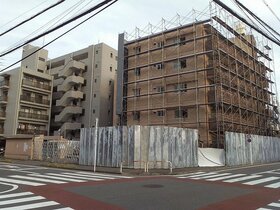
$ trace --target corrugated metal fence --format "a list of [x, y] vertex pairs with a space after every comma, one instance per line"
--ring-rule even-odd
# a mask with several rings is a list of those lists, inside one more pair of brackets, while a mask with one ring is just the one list
[[275, 137], [252, 135], [238, 133], [226, 132], [225, 138], [226, 148], [226, 165], [232, 166], [249, 164], [268, 163], [273, 162], [280, 161], [280, 139]]
[[[144, 168], [145, 163], [149, 163], [149, 168], [168, 168], [168, 161], [172, 162], [173, 168], [193, 167], [198, 165], [197, 150], [198, 152], [198, 130], [169, 127], [153, 126], [124, 126], [122, 127], [102, 127], [98, 128], [97, 147], [97, 166], [118, 167], [123, 163], [124, 167], [133, 168]], [[95, 128], [81, 128], [79, 164], [84, 165], [93, 165], [95, 156], [94, 152], [95, 147], [94, 143], [95, 133]]]

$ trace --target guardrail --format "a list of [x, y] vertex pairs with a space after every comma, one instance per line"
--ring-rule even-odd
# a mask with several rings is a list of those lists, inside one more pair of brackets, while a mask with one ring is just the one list
[[164, 163], [164, 162], [168, 163], [169, 169], [171, 174], [173, 171], [173, 166], [171, 161], [148, 161], [147, 163], [146, 172], [150, 171], [149, 170], [149, 163]]
[[[144, 172], [148, 172], [147, 167], [147, 162], [143, 161], [133, 161], [133, 163], [144, 163]], [[123, 171], [123, 167], [125, 163], [128, 163], [126, 162], [121, 162], [120, 165], [120, 173], [124, 172]]]

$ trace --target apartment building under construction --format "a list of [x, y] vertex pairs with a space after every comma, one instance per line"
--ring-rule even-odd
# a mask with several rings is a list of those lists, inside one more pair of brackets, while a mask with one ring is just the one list
[[219, 8], [212, 15], [210, 19], [198, 20], [193, 17], [193, 22], [168, 29], [164, 27], [155, 33], [151, 30], [141, 37], [139, 29], [135, 32], [136, 36], [128, 38], [123, 34], [119, 34], [118, 77], [116, 111], [119, 117], [119, 123], [125, 125], [156, 125], [193, 128], [199, 131], [200, 146], [223, 147], [225, 131], [264, 135], [279, 135], [279, 125], [275, 83], [273, 79], [273, 59], [272, 46], [269, 41], [246, 25]]

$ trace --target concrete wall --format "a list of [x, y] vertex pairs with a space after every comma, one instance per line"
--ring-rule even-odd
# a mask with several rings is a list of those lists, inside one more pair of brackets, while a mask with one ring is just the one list
[[31, 138], [8, 138], [6, 141], [5, 154], [5, 158], [16, 159], [20, 159], [27, 160], [32, 158], [32, 147], [33, 137], [29, 137]]
[[255, 164], [275, 162], [280, 161], [280, 138], [267, 136], [250, 135], [246, 134], [238, 133], [226, 132], [225, 142], [226, 144], [226, 164], [230, 166], [250, 164]]
[[[124, 126], [122, 127], [102, 127], [98, 128], [97, 148], [97, 166], [119, 167], [121, 162], [123, 162], [124, 167], [135, 168], [144, 168], [144, 164], [149, 163], [149, 168], [168, 168], [168, 161], [172, 162], [174, 168], [193, 167], [198, 165], [197, 155], [198, 143], [198, 134], [197, 130], [171, 127], [153, 126]], [[81, 128], [80, 145], [80, 153], [79, 164], [84, 165], [93, 165], [95, 156], [94, 152], [95, 146], [94, 140], [95, 136], [95, 128]]]

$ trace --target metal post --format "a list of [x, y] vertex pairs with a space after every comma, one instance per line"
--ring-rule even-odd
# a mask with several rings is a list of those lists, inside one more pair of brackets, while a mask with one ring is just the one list
[[95, 155], [94, 160], [94, 172], [96, 172], [96, 167], [97, 153], [97, 143], [98, 133], [97, 135], [98, 129], [98, 118], [96, 118], [95, 129], [94, 144], [94, 157]]

